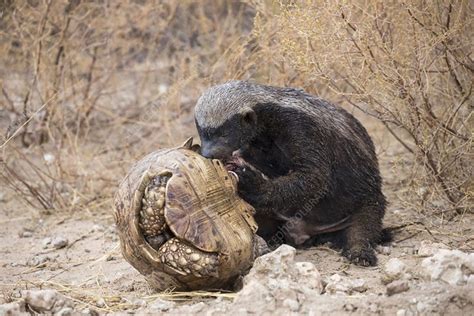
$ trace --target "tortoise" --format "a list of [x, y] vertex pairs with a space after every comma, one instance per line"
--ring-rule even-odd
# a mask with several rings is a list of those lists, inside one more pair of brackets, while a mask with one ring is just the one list
[[237, 195], [237, 176], [232, 171], [228, 171], [222, 161], [205, 158], [198, 153], [191, 137], [180, 147], [155, 151], [149, 154], [135, 164], [120, 185], [114, 200], [115, 210], [114, 214], [124, 258], [144, 276], [151, 286], [158, 290], [173, 289], [177, 290], [220, 289], [232, 287], [235, 280], [250, 268], [255, 258], [268, 250], [264, 241], [256, 235], [257, 225], [253, 217], [255, 209]]

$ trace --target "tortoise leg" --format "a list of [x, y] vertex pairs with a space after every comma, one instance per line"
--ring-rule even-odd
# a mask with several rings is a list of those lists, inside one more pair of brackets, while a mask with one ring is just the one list
[[168, 176], [157, 176], [153, 178], [144, 191], [142, 202], [142, 208], [140, 212], [139, 225], [143, 232], [144, 236], [147, 241], [153, 248], [157, 249], [170, 238], [166, 231], [167, 226], [164, 215], [166, 184], [170, 177]]
[[207, 277], [211, 276], [218, 277], [218, 254], [205, 252], [187, 244], [176, 238], [170, 238], [160, 249], [160, 261], [181, 275], [193, 275], [197, 277]]

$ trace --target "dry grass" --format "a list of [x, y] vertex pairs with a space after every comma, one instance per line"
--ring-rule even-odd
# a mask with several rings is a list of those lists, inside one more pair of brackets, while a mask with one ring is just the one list
[[303, 2], [247, 1], [240, 3], [228, 1], [211, 1], [195, 3], [188, 1], [126, 1], [94, 2], [73, 0], [67, 1], [18, 1], [0, 1], [0, 53], [2, 57], [0, 61], [0, 126], [5, 132], [1, 147], [1, 182], [32, 208], [46, 212], [56, 211], [109, 212], [111, 198], [119, 181], [133, 161], [151, 150], [180, 143], [189, 135], [196, 136], [192, 114], [194, 103], [204, 87], [232, 78], [252, 79], [277, 85], [298, 86], [351, 108], [357, 108], [381, 121], [412, 159], [408, 164], [412, 171], [403, 182], [410, 186], [413, 201], [425, 211], [462, 212], [472, 207], [472, 39], [472, 10], [467, 1], [408, 1], [404, 2], [368, 1], [307, 1]]

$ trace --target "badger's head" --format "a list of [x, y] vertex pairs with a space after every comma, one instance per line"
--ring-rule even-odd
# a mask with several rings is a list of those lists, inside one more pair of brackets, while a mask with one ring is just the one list
[[266, 98], [265, 93], [262, 86], [257, 85], [242, 81], [232, 81], [224, 84], [212, 87], [206, 91], [199, 99], [195, 108], [195, 121], [201, 141], [202, 151], [202, 155], [209, 158], [226, 159], [230, 157], [234, 151], [245, 148], [259, 133], [258, 122], [258, 117], [254, 107], [260, 103], [264, 103]]

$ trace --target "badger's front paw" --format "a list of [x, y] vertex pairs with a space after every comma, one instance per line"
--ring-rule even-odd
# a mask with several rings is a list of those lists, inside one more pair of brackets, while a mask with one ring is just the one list
[[264, 202], [264, 198], [266, 191], [265, 187], [267, 180], [264, 179], [260, 173], [250, 168], [240, 167], [234, 171], [238, 176], [238, 191], [240, 196], [249, 203], [254, 206], [260, 205]]
[[369, 246], [365, 247], [354, 247], [350, 249], [346, 249], [343, 251], [343, 255], [348, 258], [351, 262], [357, 265], [364, 266], [375, 266], [377, 263], [377, 258], [375, 252], [373, 248]]

